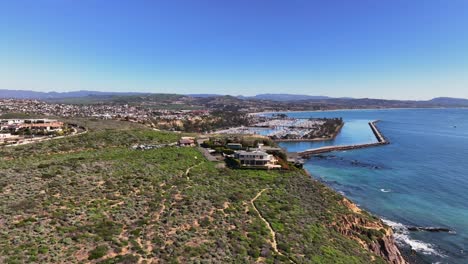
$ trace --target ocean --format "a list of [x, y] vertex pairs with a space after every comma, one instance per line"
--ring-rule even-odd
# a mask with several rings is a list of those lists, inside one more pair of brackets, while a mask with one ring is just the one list
[[[391, 143], [388, 145], [364, 149], [328, 153], [314, 157], [306, 161], [305, 167], [312, 175], [352, 200], [362, 208], [381, 218], [395, 230], [395, 237], [401, 248], [416, 255], [418, 260], [429, 263], [468, 263], [468, 109], [391, 109], [387, 110], [358, 110], [311, 112], [287, 112], [287, 116], [304, 118], [315, 117], [342, 117], [346, 124], [335, 140], [322, 142], [281, 142], [281, 146], [289, 151], [299, 151], [329, 145], [340, 145], [377, 142], [367, 122], [381, 120], [376, 126]], [[435, 227], [448, 228], [451, 232], [410, 231], [408, 227]]]

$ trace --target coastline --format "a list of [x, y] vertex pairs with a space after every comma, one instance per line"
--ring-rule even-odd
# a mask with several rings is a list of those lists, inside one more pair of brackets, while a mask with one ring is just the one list
[[[342, 204], [356, 216], [349, 218], [345, 218], [340, 226], [337, 222], [336, 228], [340, 230], [338, 231], [356, 241], [365, 249], [385, 259], [388, 263], [397, 264], [405, 264], [409, 263], [422, 264], [422, 260], [411, 254], [410, 250], [400, 247], [396, 242], [392, 227], [386, 224], [381, 217], [376, 216], [366, 210], [362, 209], [358, 205], [348, 198], [322, 182], [316, 178], [306, 169], [301, 169], [311, 180], [322, 184], [331, 191], [342, 197]], [[385, 230], [385, 234], [383, 236], [372, 241], [365, 241], [361, 240], [360, 235], [364, 230]], [[375, 219], [374, 221], [362, 220], [365, 215], [370, 216]], [[353, 233], [355, 236], [357, 232], [357, 237], [353, 237]], [[407, 261], [411, 259], [411, 263]]]
[[[368, 214], [378, 219], [378, 223], [386, 229], [386, 235], [380, 239], [378, 245], [371, 245], [360, 242], [363, 247], [372, 252], [384, 257], [389, 263], [410, 263], [409, 260], [413, 263], [419, 264], [420, 263], [425, 263], [408, 249], [399, 247], [395, 238], [393, 228], [384, 222], [383, 218], [374, 215], [366, 210], [364, 210], [347, 197], [327, 185], [326, 186], [338, 195], [342, 196], [345, 205], [353, 212], [359, 214], [363, 213]], [[357, 148], [362, 148], [383, 145], [389, 144], [389, 142], [379, 130], [375, 124], [381, 121], [379, 120], [375, 120], [368, 123], [378, 142], [376, 143], [364, 144]], [[304, 173], [313, 180], [321, 182], [310, 173], [307, 169], [303, 168]], [[336, 150], [344, 146], [332, 146], [331, 149]], [[336, 137], [341, 129], [340, 128], [334, 137]], [[355, 146], [350, 146], [351, 150], [355, 148]], [[305, 140], [296, 140], [299, 141], [307, 141]]]
[[[466, 109], [437, 109], [358, 112], [338, 112], [335, 116], [342, 116], [350, 122], [356, 122], [356, 129], [343, 130], [337, 141], [324, 144], [304, 143], [300, 145], [285, 143], [280, 145], [291, 151], [298, 151], [328, 145], [375, 141], [375, 136], [369, 131], [365, 120], [382, 119], [377, 125], [381, 132], [394, 144], [385, 148], [328, 153], [305, 162], [304, 168], [333, 189], [352, 199], [362, 207], [378, 216], [393, 228], [398, 245], [410, 263], [466, 263], [466, 223], [460, 222], [454, 211], [459, 215], [463, 210], [452, 205], [451, 201], [461, 202], [466, 199], [462, 186], [468, 180], [460, 176], [467, 174], [463, 161], [466, 148]], [[334, 113], [312, 113], [290, 114], [299, 117], [333, 117]], [[445, 227], [453, 231], [433, 231], [425, 232], [413, 227], [427, 227], [432, 228]], [[431, 155], [432, 149], [444, 149], [444, 152], [434, 154], [435, 161], [426, 161], [426, 155]], [[421, 202], [407, 203], [413, 197]], [[445, 194], [444, 190], [453, 190], [453, 194]], [[421, 188], [413, 187], [421, 183]], [[432, 209], [437, 208], [437, 213]]]

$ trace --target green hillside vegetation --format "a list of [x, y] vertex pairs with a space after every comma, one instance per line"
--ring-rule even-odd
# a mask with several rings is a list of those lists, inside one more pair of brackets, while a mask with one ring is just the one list
[[26, 119], [41, 118], [45, 118], [44, 116], [40, 115], [31, 114], [19, 113], [2, 113], [4, 114], [0, 114], [0, 118], [5, 119]]
[[167, 104], [171, 105], [176, 101], [184, 98], [187, 96], [175, 94], [142, 94], [140, 95], [92, 95], [81, 97], [57, 98], [45, 100], [52, 103], [75, 104], [81, 104], [85, 105], [100, 104], [126, 104], [137, 105], [141, 103], [163, 104]]
[[[343, 198], [320, 183], [314, 181], [301, 170], [287, 171], [256, 171], [217, 169], [216, 164], [206, 161], [196, 149], [171, 147], [144, 151], [132, 150], [129, 146], [138, 143], [167, 143], [176, 141], [180, 135], [141, 129], [136, 130], [108, 124], [100, 128], [96, 127], [84, 135], [13, 148], [0, 148], [0, 263], [85, 263], [134, 263], [140, 260], [149, 263], [156, 258], [162, 263], [199, 263], [202, 258], [204, 262], [229, 263], [277, 262], [316, 263], [371, 263], [383, 263], [382, 259], [363, 249], [356, 241], [344, 236], [333, 227], [343, 216], [355, 214], [341, 203]], [[250, 201], [263, 189], [267, 190], [254, 202], [259, 211], [275, 230], [280, 254], [275, 253], [271, 243], [272, 237], [266, 225], [255, 211]], [[370, 240], [381, 234], [377, 231], [363, 236]]]

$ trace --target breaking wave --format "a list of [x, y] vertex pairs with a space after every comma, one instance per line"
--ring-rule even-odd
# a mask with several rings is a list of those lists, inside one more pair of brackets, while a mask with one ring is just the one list
[[436, 255], [441, 257], [445, 256], [436, 250], [432, 244], [427, 243], [417, 240], [410, 238], [409, 234], [410, 232], [407, 227], [403, 224], [388, 220], [382, 219], [383, 222], [389, 226], [394, 230], [394, 237], [397, 243], [410, 246], [411, 249], [417, 252], [428, 255]]

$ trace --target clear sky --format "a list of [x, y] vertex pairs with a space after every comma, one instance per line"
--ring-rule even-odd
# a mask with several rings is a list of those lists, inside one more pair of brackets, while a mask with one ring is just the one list
[[318, 95], [403, 99], [424, 99], [439, 96], [468, 97], [468, 0], [462, 0], [245, 0], [29, 0], [0, 0], [0, 89], [24, 89], [42, 91], [60, 91], [81, 90], [161, 92], [166, 93], [210, 93], [251, 95], [261, 93], [290, 93]]

